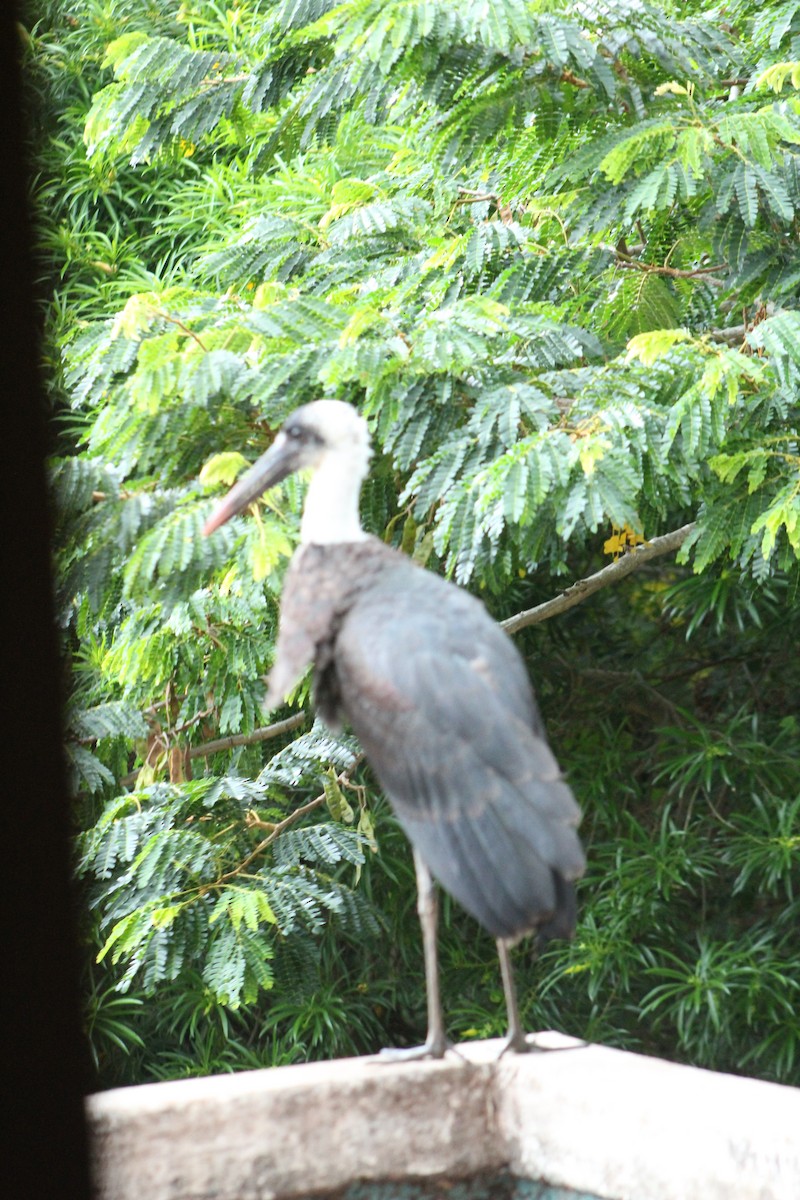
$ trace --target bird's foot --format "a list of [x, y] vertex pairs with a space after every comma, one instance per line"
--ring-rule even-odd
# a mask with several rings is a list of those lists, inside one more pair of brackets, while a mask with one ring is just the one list
[[505, 1039], [497, 1057], [497, 1062], [509, 1052], [520, 1054], [525, 1053], [548, 1053], [585, 1048], [589, 1043], [580, 1040], [569, 1045], [545, 1045], [529, 1039], [536, 1035], [527, 1035], [521, 1029], [513, 1033], [509, 1033]]
[[504, 1040], [499, 1053], [497, 1057], [498, 1061], [509, 1052], [518, 1054], [535, 1052], [543, 1048], [533, 1043], [528, 1041], [527, 1036], [523, 1030], [520, 1029], [513, 1032], [510, 1032]]
[[463, 1059], [463, 1057], [445, 1036], [441, 1035], [427, 1038], [425, 1043], [419, 1046], [402, 1048], [383, 1048], [375, 1060], [383, 1064], [402, 1062], [419, 1061], [425, 1059], [442, 1059], [449, 1052]]

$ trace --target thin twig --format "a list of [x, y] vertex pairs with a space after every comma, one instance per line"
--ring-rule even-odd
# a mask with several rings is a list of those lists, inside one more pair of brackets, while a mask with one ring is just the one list
[[558, 596], [500, 622], [507, 633], [512, 633], [561, 613], [577, 605], [594, 593], [626, 576], [654, 558], [677, 550], [696, 527], [694, 521], [637, 547], [592, 575], [574, 583]]
[[184, 732], [192, 726], [211, 714], [213, 710], [209, 707], [195, 714], [180, 726], [171, 727], [168, 731], [170, 737]]
[[154, 308], [153, 310], [157, 316], [166, 321], [173, 324], [198, 344], [204, 352], [208, 352], [208, 348], [199, 336], [181, 320], [158, 308]]
[[456, 204], [467, 204], [484, 202], [499, 203], [499, 197], [494, 193], [478, 193], [463, 187], [458, 187], [459, 197], [453, 202]]
[[559, 77], [559, 81], [570, 84], [575, 87], [581, 89], [585, 89], [590, 88], [591, 84], [568, 69], [563, 69]]
[[[295, 809], [281, 821], [271, 825], [269, 833], [238, 866], [218, 877], [214, 882], [203, 889], [215, 888], [229, 879], [241, 874], [285, 829], [293, 824], [302, 816], [322, 806], [327, 800], [327, 794], [323, 792], [313, 800]], [[349, 783], [350, 776], [355, 769], [362, 761], [364, 757], [363, 752], [358, 754], [350, 765], [337, 776], [337, 784], [342, 785]]]
[[283, 820], [275, 824], [268, 835], [232, 870], [221, 875], [210, 886], [215, 887], [240, 874], [273, 842], [281, 832], [302, 816], [322, 806], [326, 801], [326, 796], [324, 792], [310, 802], [295, 809]]
[[726, 269], [726, 263], [721, 263], [687, 270], [643, 262], [623, 253], [615, 248], [614, 253], [617, 266], [670, 277], [688, 279], [700, 277], [706, 278], [708, 282], [715, 283], [721, 282], [711, 277]]

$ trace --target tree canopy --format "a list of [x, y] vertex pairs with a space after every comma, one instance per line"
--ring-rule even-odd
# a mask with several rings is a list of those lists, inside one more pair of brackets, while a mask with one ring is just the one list
[[[26, 32], [58, 522], [59, 607], [72, 680], [68, 748], [75, 777], [78, 860], [87, 900], [87, 1019], [101, 1079], [109, 1083], [356, 1052], [415, 1036], [424, 1019], [410, 856], [352, 741], [312, 722], [306, 684], [274, 718], [261, 712], [283, 572], [297, 537], [303, 485], [291, 481], [209, 540], [199, 534], [211, 500], [258, 454], [293, 407], [323, 395], [353, 401], [370, 420], [376, 452], [361, 511], [368, 529], [480, 594], [498, 620], [529, 610], [633, 548], [671, 533], [678, 558], [653, 555], [641, 570], [546, 624], [516, 621], [555, 745], [584, 810], [589, 859], [576, 940], [520, 960], [527, 1022], [705, 1065], [798, 1082], [800, 1065], [798, 644], [800, 293], [800, 4], [523, 0], [253, 0], [152, 5], [145, 0], [38, 1]], [[445, 906], [444, 996], [456, 1036], [500, 1033], [502, 1009], [489, 940], [454, 906]]]

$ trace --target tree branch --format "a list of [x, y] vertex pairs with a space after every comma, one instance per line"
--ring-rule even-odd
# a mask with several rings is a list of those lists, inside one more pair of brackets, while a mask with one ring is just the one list
[[704, 333], [712, 341], [725, 344], [734, 348], [743, 346], [745, 343], [745, 337], [750, 327], [744, 324], [734, 326], [709, 330]]
[[671, 267], [664, 265], [646, 263], [622, 252], [614, 247], [614, 256], [618, 267], [638, 270], [642, 272], [662, 275], [672, 278], [679, 278], [688, 279], [700, 277], [706, 278], [709, 283], [718, 284], [722, 281], [712, 278], [727, 267], [725, 263], [720, 263], [688, 270]]
[[[204, 758], [221, 751], [232, 749], [239, 746], [249, 746], [279, 736], [300, 726], [306, 721], [307, 713], [303, 711], [281, 721], [276, 722], [268, 726], [259, 728], [247, 734], [236, 734], [214, 740], [188, 749], [188, 759]], [[136, 780], [139, 773], [138, 769], [120, 779], [119, 786], [129, 788]]]
[[[501, 622], [502, 627], [510, 634], [559, 614], [579, 604], [595, 592], [620, 580], [652, 559], [677, 550], [696, 526], [693, 522], [637, 547], [589, 577], [575, 582], [558, 596], [528, 610], [523, 611]], [[303, 711], [283, 720], [245, 734], [230, 735], [188, 749], [188, 759], [208, 757], [217, 752], [254, 744], [273, 738], [297, 728], [305, 722], [307, 714]], [[119, 780], [120, 787], [132, 786], [139, 773], [138, 769]]]
[[499, 204], [500, 199], [497, 194], [490, 192], [477, 192], [471, 189], [459, 186], [457, 190], [459, 194], [458, 198], [453, 202], [456, 204], [466, 204], [487, 202]]
[[189, 758], [207, 757], [215, 753], [240, 746], [249, 746], [279, 736], [296, 728], [305, 722], [307, 714], [303, 711], [283, 720], [264, 727], [259, 728], [247, 734], [236, 734], [214, 740], [189, 749]]
[[500, 623], [507, 633], [514, 633], [527, 626], [539, 623], [575, 606], [594, 593], [625, 577], [653, 558], [675, 551], [680, 547], [695, 527], [693, 522], [678, 529], [655, 538], [631, 551], [587, 578], [575, 582], [558, 596], [534, 607], [519, 613]]
[[721, 281], [714, 278], [721, 271], [727, 270], [727, 263], [712, 263], [707, 266], [695, 266], [690, 270], [682, 270], [677, 266], [662, 266], [657, 263], [643, 263], [641, 258], [634, 258], [632, 254], [627, 254], [617, 246], [609, 246], [601, 242], [602, 248], [613, 254], [615, 265], [634, 271], [643, 271], [650, 275], [666, 275], [672, 280], [694, 280], [704, 277], [706, 282], [721, 286]]
[[587, 89], [591, 87], [590, 83], [582, 78], [577, 76], [571, 70], [563, 69], [559, 77], [559, 82], [567, 83], [579, 89]]

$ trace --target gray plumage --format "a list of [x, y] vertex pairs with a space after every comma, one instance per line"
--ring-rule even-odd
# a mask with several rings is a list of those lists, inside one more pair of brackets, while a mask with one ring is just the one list
[[375, 538], [353, 543], [303, 546], [295, 555], [284, 584], [278, 642], [265, 707], [275, 707], [312, 663], [316, 709], [331, 728], [350, 723], [403, 827], [436, 879], [494, 936], [512, 939], [533, 930], [568, 936], [575, 920], [572, 881], [582, 872], [584, 859], [575, 830], [580, 812], [548, 746], [525, 667], [513, 644], [474, 597], [427, 571]]

